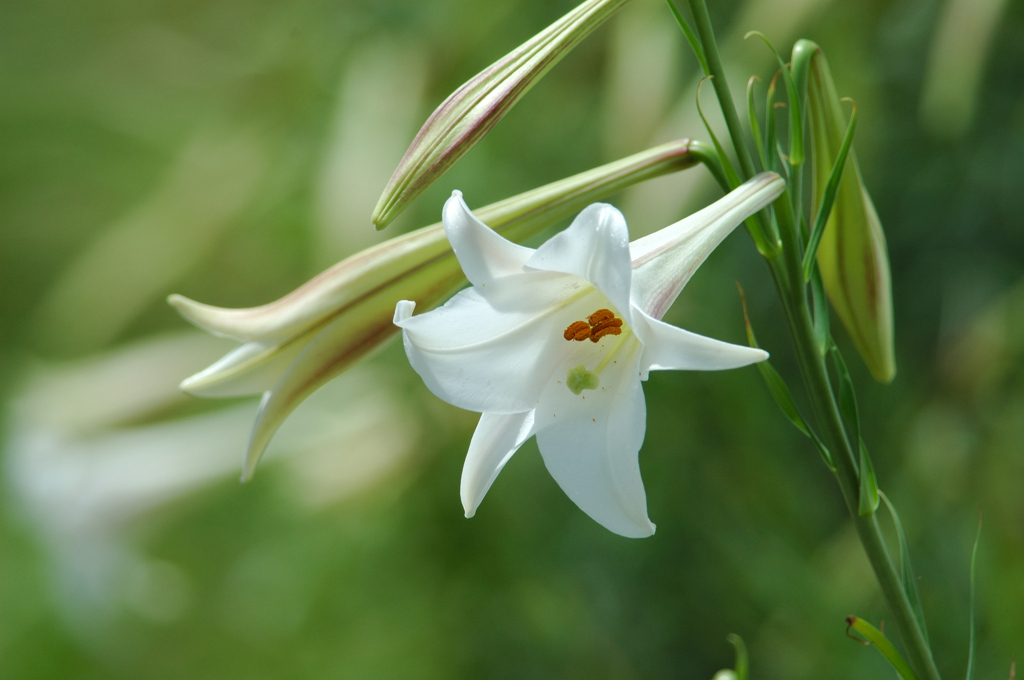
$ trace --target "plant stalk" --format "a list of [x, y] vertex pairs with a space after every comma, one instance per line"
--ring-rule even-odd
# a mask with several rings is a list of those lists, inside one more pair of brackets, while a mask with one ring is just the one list
[[[921, 680], [941, 680], [930, 650], [905, 592], [899, 575], [885, 545], [875, 514], [863, 518], [859, 512], [859, 476], [857, 458], [848, 438], [831, 385], [823, 356], [819, 353], [808, 303], [807, 289], [802, 272], [802, 252], [800, 242], [800, 227], [794, 214], [791, 191], [787, 190], [774, 204], [782, 249], [766, 257], [791, 331], [802, 375], [823, 440], [831, 452], [837, 481], [865, 553], [873, 569], [917, 677]], [[754, 164], [746, 144], [716, 43], [705, 0], [687, 0], [707, 61], [709, 73], [745, 180], [755, 175]]]
[[695, 22], [696, 29], [704, 51], [712, 84], [718, 99], [737, 156], [741, 167], [744, 181], [757, 174], [743, 134], [742, 127], [732, 98], [708, 13], [704, 0], [687, 0]]
[[774, 204], [783, 246], [783, 256], [769, 261], [791, 330], [802, 375], [822, 437], [832, 454], [836, 477], [849, 512], [866, 555], [873, 569], [887, 604], [893, 616], [911, 664], [920, 680], [941, 680], [932, 655], [902, 585], [901, 578], [887, 550], [875, 514], [863, 518], [859, 512], [859, 475], [854, 450], [849, 441], [831, 386], [824, 358], [819, 352], [808, 305], [799, 252], [798, 231], [787, 190]]

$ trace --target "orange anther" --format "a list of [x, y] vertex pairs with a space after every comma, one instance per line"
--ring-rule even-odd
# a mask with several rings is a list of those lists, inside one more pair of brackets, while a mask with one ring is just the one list
[[617, 335], [621, 334], [621, 321], [619, 320], [619, 325], [607, 325], [600, 328], [601, 329], [596, 328], [592, 329], [590, 336], [591, 341], [596, 343], [599, 339], [606, 335]]
[[[592, 326], [590, 333], [592, 340], [596, 335], [600, 332], [612, 327], [617, 328], [621, 328], [623, 322], [620, 318], [614, 318], [606, 319]], [[613, 332], [610, 334], [618, 334], [618, 332]]]
[[590, 335], [591, 330], [587, 322], [583, 321], [575, 321], [567, 327], [563, 334], [566, 341], [582, 341], [587, 339]]
[[606, 320], [615, 318], [614, 313], [608, 309], [599, 309], [588, 317], [589, 324], [594, 327]]

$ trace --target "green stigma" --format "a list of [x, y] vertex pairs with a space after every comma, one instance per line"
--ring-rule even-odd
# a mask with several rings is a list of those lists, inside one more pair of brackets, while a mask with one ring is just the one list
[[568, 371], [567, 380], [567, 386], [574, 394], [579, 395], [583, 390], [587, 389], [594, 390], [599, 386], [599, 376], [595, 373], [590, 371], [581, 363]]

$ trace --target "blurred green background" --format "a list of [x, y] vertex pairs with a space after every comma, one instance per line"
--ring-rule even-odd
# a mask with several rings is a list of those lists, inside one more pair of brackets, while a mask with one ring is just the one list
[[[754, 678], [892, 677], [880, 656], [844, 636], [846, 614], [882, 620], [887, 614], [830, 477], [807, 442], [778, 413], [755, 371], [655, 374], [645, 386], [649, 416], [641, 462], [656, 536], [636, 542], [610, 534], [575, 508], [547, 474], [532, 441], [507, 466], [473, 520], [464, 520], [457, 492], [463, 457], [477, 417], [436, 401], [421, 384], [396, 344], [318, 393], [282, 430], [251, 485], [236, 482], [256, 400], [203, 401], [178, 394], [175, 384], [232, 346], [190, 329], [163, 301], [172, 291], [223, 307], [263, 304], [287, 292], [329, 264], [386, 236], [437, 221], [444, 197], [458, 187], [475, 207], [678, 136], [706, 137], [692, 107], [698, 68], [661, 0], [636, 0], [554, 69], [481, 143], [381, 236], [368, 223], [373, 204], [419, 124], [450, 90], [572, 7], [567, 0], [306, 0], [271, 2], [259, 0], [6, 0], [0, 7], [0, 457], [0, 678], [705, 678], [732, 664], [731, 631], [748, 641]], [[731, 0], [709, 3], [735, 86], [775, 72], [762, 46], [741, 36], [760, 28], [784, 51], [801, 35], [823, 45], [840, 90], [860, 104], [857, 152], [888, 237], [894, 280], [899, 375], [891, 386], [876, 385], [847, 349], [881, 486], [899, 507], [908, 532], [938, 664], [948, 678], [962, 674], [967, 656], [969, 558], [980, 507], [985, 523], [978, 560], [979, 678], [1007, 678], [1012, 655], [1024, 656], [1024, 73], [1024, 5], [1006, 0]], [[742, 343], [742, 322], [733, 280], [743, 283], [760, 340], [796, 389], [796, 370], [765, 267], [741, 229], [718, 250], [669, 314], [670, 322]], [[659, 228], [718, 195], [700, 168], [613, 197], [637, 235]]]

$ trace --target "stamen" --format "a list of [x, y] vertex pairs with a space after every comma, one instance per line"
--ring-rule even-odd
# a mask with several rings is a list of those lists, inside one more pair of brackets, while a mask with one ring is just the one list
[[587, 323], [583, 321], [575, 321], [567, 327], [563, 334], [566, 341], [582, 341], [587, 339], [590, 335], [591, 330]]
[[587, 317], [587, 321], [575, 321], [564, 330], [563, 337], [568, 341], [582, 341], [588, 338], [595, 343], [607, 335], [620, 336], [593, 370], [588, 370], [584, 364], [578, 364], [567, 372], [566, 385], [574, 394], [579, 395], [585, 390], [596, 390], [600, 384], [599, 375], [614, 357], [623, 347], [627, 340], [633, 337], [631, 330], [610, 309], [602, 308]]
[[621, 332], [621, 327], [624, 323], [620, 318], [605, 319], [595, 324], [592, 323], [592, 327], [590, 330], [590, 337], [591, 341], [596, 343], [599, 339], [605, 335], [619, 335]]
[[597, 343], [600, 339], [606, 335], [618, 335], [622, 332], [620, 327], [616, 326], [607, 326], [597, 330], [592, 331], [590, 338], [592, 342]]
[[606, 335], [619, 335], [624, 322], [615, 316], [614, 312], [606, 308], [602, 308], [589, 315], [586, 321], [575, 321], [566, 328], [563, 335], [566, 341], [582, 341], [588, 338], [593, 342], [597, 342]]

